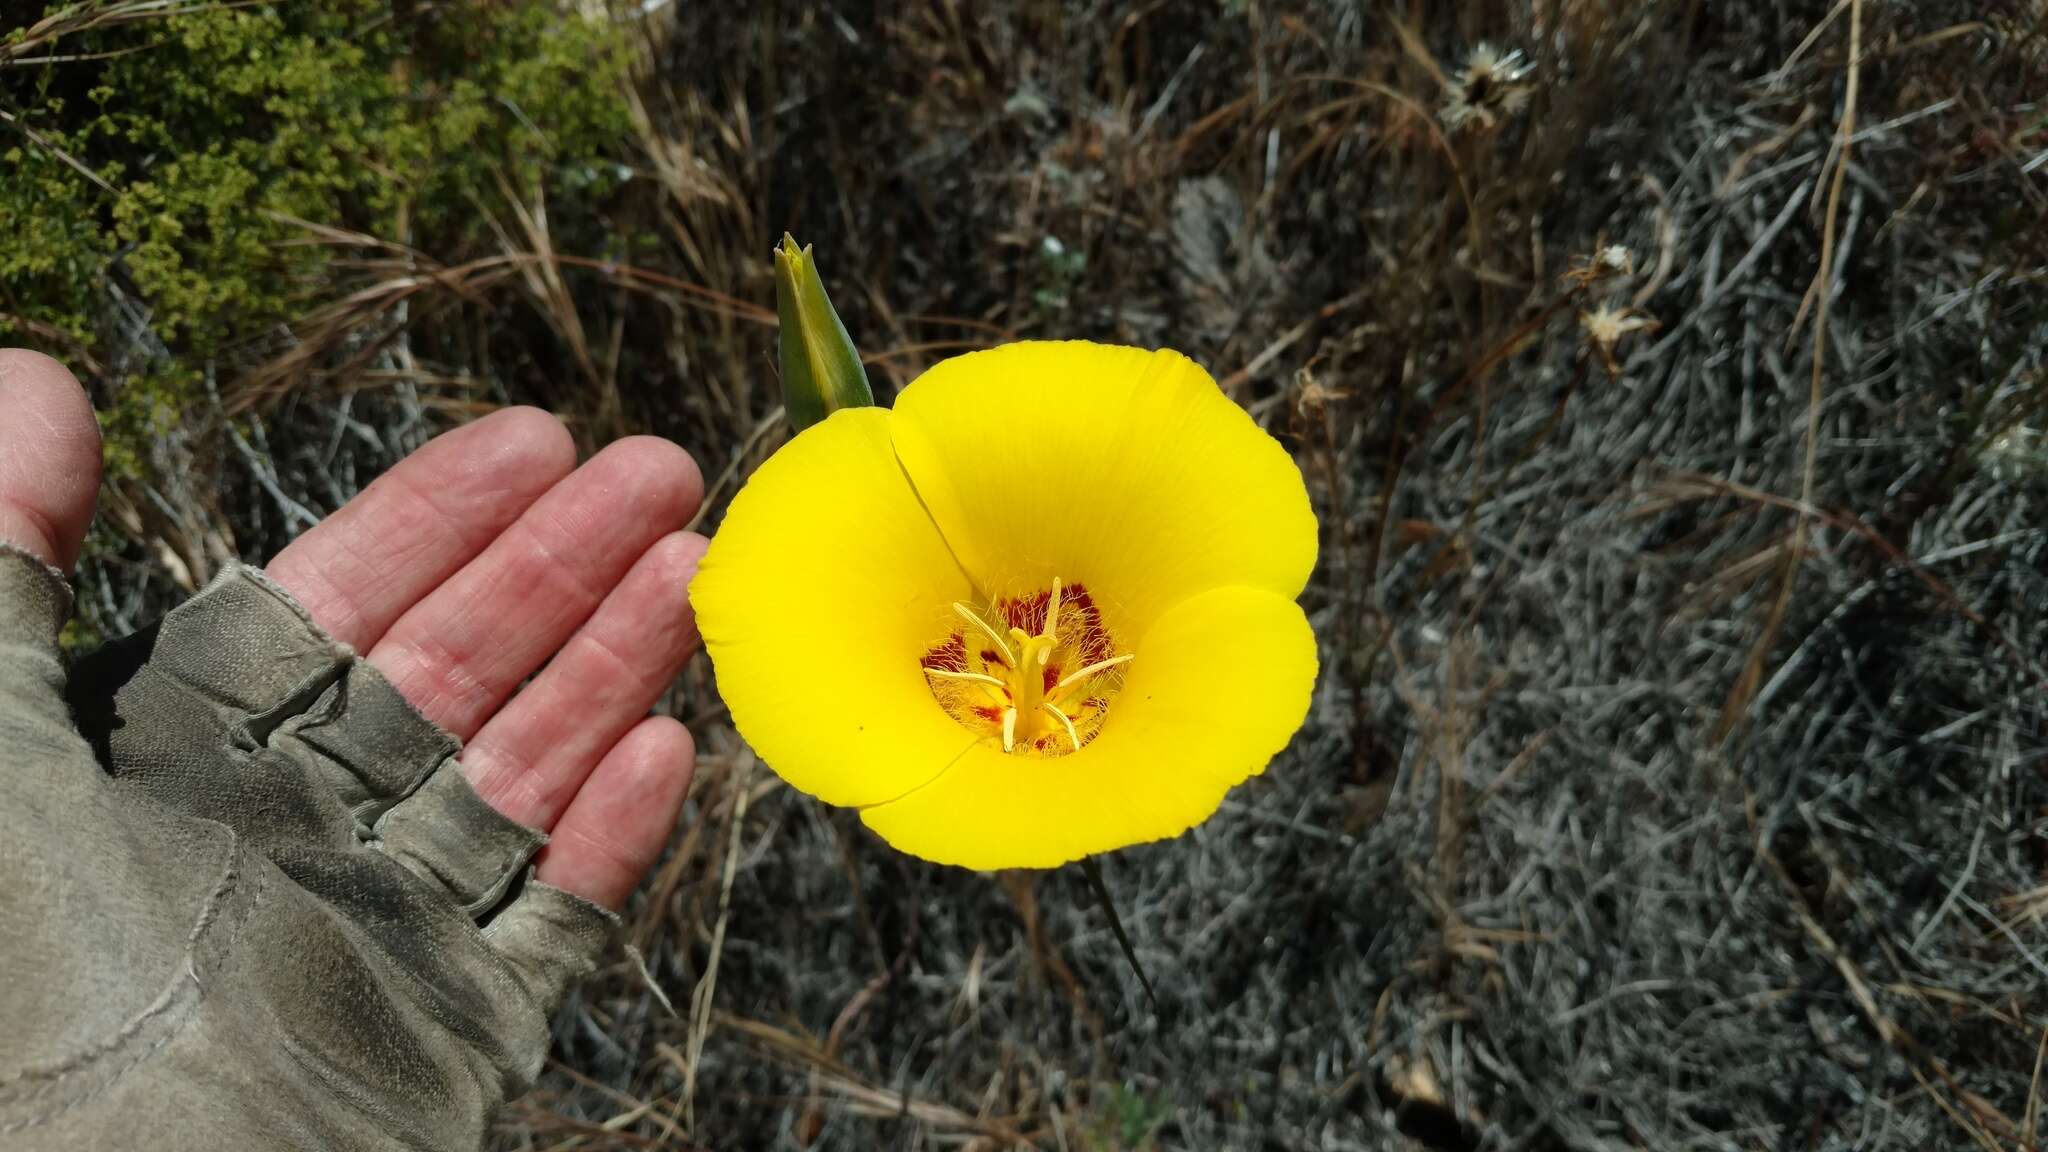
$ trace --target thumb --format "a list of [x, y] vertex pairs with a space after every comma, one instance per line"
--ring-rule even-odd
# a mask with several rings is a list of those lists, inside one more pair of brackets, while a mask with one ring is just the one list
[[42, 561], [67, 570], [75, 563], [94, 510], [101, 469], [99, 429], [89, 399], [75, 378], [56, 359], [20, 349], [0, 349], [0, 541], [18, 545]]

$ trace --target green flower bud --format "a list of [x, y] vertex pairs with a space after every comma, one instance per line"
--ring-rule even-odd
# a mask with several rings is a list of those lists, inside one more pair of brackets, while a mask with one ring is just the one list
[[857, 350], [826, 294], [809, 247], [800, 248], [788, 233], [775, 252], [781, 376], [787, 416], [793, 429], [800, 432], [838, 409], [873, 405], [875, 401]]

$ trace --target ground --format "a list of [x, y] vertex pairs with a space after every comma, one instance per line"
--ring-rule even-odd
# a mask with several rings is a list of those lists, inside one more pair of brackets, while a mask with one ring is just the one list
[[[390, 100], [341, 98], [319, 71], [278, 98], [355, 109], [369, 146], [440, 166], [391, 193], [350, 180], [285, 187], [318, 160], [243, 161], [263, 243], [222, 253], [223, 207], [180, 207], [164, 153], [89, 131], [77, 112], [106, 71], [156, 51], [248, 57], [241, 40], [162, 31], [220, 10], [23, 34], [0, 46], [0, 142], [39, 183], [0, 181], [0, 214], [68, 221], [64, 244], [0, 267], [0, 319], [88, 377], [120, 456], [83, 584], [84, 634], [133, 628], [231, 554], [258, 560], [434, 431], [504, 402], [542, 403], [569, 419], [585, 446], [647, 430], [689, 446], [713, 481], [705, 526], [779, 440], [770, 251], [785, 229], [811, 245], [884, 396], [950, 352], [1020, 337], [1081, 337], [1184, 349], [1297, 454], [1323, 526], [1322, 561], [1305, 598], [1324, 664], [1310, 720], [1288, 750], [1195, 832], [1101, 860], [1106, 885], [1157, 998], [1147, 997], [1081, 872], [977, 874], [897, 856], [852, 820], [784, 787], [737, 741], [699, 659], [665, 705], [697, 730], [704, 759], [676, 845], [627, 912], [626, 948], [562, 1010], [546, 1082], [503, 1117], [504, 1148], [2021, 1149], [2037, 1145], [2048, 1015], [2048, 527], [2048, 13], [2030, 0], [1487, 0], [1478, 3], [1053, 0], [757, 5], [504, 5], [537, 29], [517, 61], [569, 43], [605, 67], [521, 72], [449, 28], [504, 19], [487, 6], [354, 2], [339, 32], [287, 4], [262, 36], [349, 37]], [[175, 271], [245, 260], [247, 292], [215, 298]], [[114, 61], [60, 58], [79, 46], [152, 46]]]

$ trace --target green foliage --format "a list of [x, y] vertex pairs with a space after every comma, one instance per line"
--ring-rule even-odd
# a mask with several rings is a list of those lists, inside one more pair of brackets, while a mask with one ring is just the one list
[[1157, 1148], [1156, 1133], [1172, 1114], [1172, 1103], [1164, 1095], [1157, 1096], [1130, 1089], [1120, 1084], [1111, 1084], [1090, 1126], [1086, 1146], [1094, 1152], [1147, 1152]]
[[502, 201], [501, 188], [548, 188], [551, 221], [559, 230], [591, 217], [619, 182], [619, 158], [630, 127], [623, 94], [628, 56], [621, 28], [546, 0], [460, 0], [428, 6], [396, 0], [291, 0], [271, 6], [202, 9], [171, 17], [82, 31], [34, 49], [58, 61], [0, 68], [0, 168], [0, 339], [41, 347], [78, 365], [86, 356], [136, 369], [135, 333], [112, 322], [116, 293], [147, 308], [149, 379], [126, 418], [139, 429], [181, 398], [198, 372], [333, 295], [333, 255], [293, 219], [345, 227], [456, 260], [489, 239], [477, 203]]
[[1065, 246], [1057, 237], [1046, 235], [1042, 240], [1039, 249], [1039, 283], [1031, 295], [1035, 313], [1043, 322], [1068, 309], [1070, 295], [1082, 281], [1087, 267], [1086, 251]]
[[59, 644], [62, 650], [68, 653], [79, 653], [90, 649], [98, 645], [102, 639], [98, 631], [81, 616], [74, 616], [65, 623], [59, 637]]
[[174, 360], [153, 362], [119, 384], [113, 405], [101, 412], [103, 471], [108, 478], [141, 478], [146, 474], [148, 444], [173, 432], [183, 412], [200, 396], [198, 372]]

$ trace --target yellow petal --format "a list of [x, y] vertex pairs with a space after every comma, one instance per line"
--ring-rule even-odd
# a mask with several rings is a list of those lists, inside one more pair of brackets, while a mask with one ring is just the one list
[[1117, 847], [1175, 836], [1212, 814], [1229, 788], [1258, 771], [1285, 745], [1306, 716], [1317, 668], [1315, 639], [1299, 606], [1286, 597], [1260, 589], [1228, 586], [1197, 594], [1164, 613], [1137, 644], [1126, 681], [1097, 739], [1072, 755], [1024, 760], [1003, 753], [994, 742], [981, 742], [935, 780], [891, 802], [863, 810], [862, 820], [899, 850], [933, 861], [975, 868], [1048, 867]]
[[1253, 585], [1291, 598], [1300, 592], [1315, 562], [1318, 534], [1301, 475], [1285, 450], [1220, 390], [1203, 369], [1178, 353], [1069, 342], [1024, 342], [946, 360], [909, 385], [896, 401], [892, 426], [898, 457], [955, 553], [986, 594], [1002, 595], [1048, 587], [1053, 577], [1085, 585], [1099, 598], [1112, 631], [1121, 637], [1141, 635], [1158, 615], [1191, 594], [1226, 585]]
[[841, 410], [796, 436], [761, 466], [734, 500], [692, 583], [691, 596], [720, 691], [741, 734], [768, 765], [795, 787], [837, 806], [867, 805], [897, 797], [933, 778], [973, 739], [936, 705], [919, 659], [949, 626], [951, 602], [969, 597], [969, 585], [910, 488], [892, 452], [888, 413], [876, 407]]

